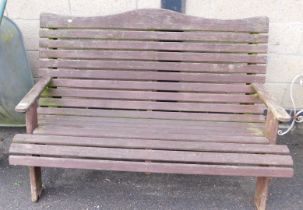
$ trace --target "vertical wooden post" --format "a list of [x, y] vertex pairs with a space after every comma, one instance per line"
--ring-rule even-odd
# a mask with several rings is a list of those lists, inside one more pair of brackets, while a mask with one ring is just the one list
[[255, 203], [257, 210], [265, 210], [266, 208], [266, 203], [268, 195], [268, 190], [269, 186], [270, 178], [266, 177], [258, 177], [257, 180], [256, 186], [255, 199]]
[[277, 119], [276, 120], [273, 114], [270, 110], [268, 110], [266, 119], [265, 128], [265, 135], [269, 140], [270, 144], [276, 144], [277, 135], [279, 123]]
[[42, 192], [42, 185], [41, 172], [41, 168], [39, 167], [29, 167], [30, 186], [31, 188], [31, 198], [33, 202], [37, 202]]
[[32, 134], [34, 129], [36, 128], [38, 123], [37, 118], [37, 102], [34, 102], [27, 111], [26, 114], [26, 131], [28, 134]]
[[[42, 192], [42, 187], [41, 168], [39, 167], [29, 167], [30, 186], [31, 190], [31, 198], [33, 202], [37, 202]], [[37, 127], [38, 123], [37, 116], [37, 102], [34, 102], [26, 113], [26, 132], [30, 134], [34, 132], [32, 131]]]
[[[265, 210], [266, 208], [266, 200], [267, 202], [269, 184], [271, 180], [271, 178], [267, 177], [257, 177], [256, 185], [255, 200], [255, 204], [257, 209], [260, 210]], [[274, 117], [273, 113], [269, 110], [268, 110], [266, 119], [265, 128], [265, 136], [269, 139], [269, 143], [272, 144], [276, 144], [277, 134], [279, 124], [278, 120]]]

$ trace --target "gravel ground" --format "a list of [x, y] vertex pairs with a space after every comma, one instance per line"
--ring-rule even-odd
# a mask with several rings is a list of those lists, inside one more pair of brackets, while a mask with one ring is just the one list
[[[254, 210], [253, 199], [255, 184], [255, 179], [248, 177], [231, 177], [209, 176], [183, 175], [151, 174], [119, 172], [110, 172], [86, 170], [70, 170], [47, 168], [43, 168], [43, 181], [45, 188], [43, 195], [38, 203], [32, 203], [30, 199], [30, 192], [27, 168], [8, 166], [7, 153], [12, 138], [14, 134], [24, 132], [24, 129], [18, 128], [0, 128], [0, 209], [6, 210], [11, 209], [62, 209], [66, 210], [89, 209], [176, 209], [199, 209], [204, 210], [241, 209]], [[295, 174], [294, 178], [288, 179], [273, 179], [270, 189], [270, 197], [268, 201], [268, 210], [303, 210], [303, 132], [297, 131], [279, 139], [280, 144], [287, 144], [291, 150], [295, 165]]]

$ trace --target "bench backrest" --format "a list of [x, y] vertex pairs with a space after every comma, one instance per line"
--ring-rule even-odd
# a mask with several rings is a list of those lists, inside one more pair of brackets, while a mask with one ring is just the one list
[[40, 106], [113, 109], [129, 111], [144, 116], [182, 116], [191, 118], [225, 120], [254, 121], [263, 120], [262, 113], [264, 109], [256, 97], [250, 85], [252, 82], [261, 83], [265, 82], [267, 45], [268, 39], [268, 18], [260, 17], [237, 20], [222, 20], [210, 19], [188, 16], [170, 11], [158, 9], [144, 9], [103, 17], [71, 17], [46, 14], [41, 14], [40, 47], [40, 68], [38, 72], [38, 77], [46, 74], [54, 77], [51, 86], [40, 101]]

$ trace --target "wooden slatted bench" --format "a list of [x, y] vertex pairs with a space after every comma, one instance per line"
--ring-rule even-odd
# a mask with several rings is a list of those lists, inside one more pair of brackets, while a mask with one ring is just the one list
[[[9, 164], [29, 166], [32, 200], [36, 202], [42, 190], [41, 167], [56, 167], [141, 172], [220, 175], [245, 176], [257, 177], [255, 200], [258, 209], [265, 209], [270, 177], [293, 177], [293, 162], [287, 147], [283, 145], [276, 145], [276, 137], [279, 121], [288, 121], [290, 117], [261, 86], [265, 82], [268, 22], [267, 17], [260, 17], [237, 20], [221, 20], [198, 18], [164, 10], [148, 10], [144, 9], [105, 17], [71, 17], [48, 14], [41, 14], [40, 47], [40, 68], [36, 76], [41, 78], [32, 89], [16, 107], [17, 112], [26, 112], [27, 134], [16, 135], [10, 148]], [[267, 117], [263, 116], [267, 109]]]

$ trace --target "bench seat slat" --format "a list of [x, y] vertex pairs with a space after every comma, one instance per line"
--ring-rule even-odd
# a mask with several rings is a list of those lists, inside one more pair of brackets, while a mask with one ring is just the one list
[[293, 169], [285, 167], [242, 166], [213, 165], [190, 164], [174, 163], [163, 163], [143, 162], [123, 161], [101, 160], [78, 159], [66, 158], [44, 157], [20, 156], [10, 155], [9, 160], [10, 164], [17, 165], [37, 166], [44, 167], [49, 167], [70, 168], [103, 170], [120, 171], [142, 172], [163, 173], [192, 174], [217, 175], [244, 176], [255, 176], [260, 177], [264, 176], [273, 177], [293, 177]]
[[19, 134], [14, 137], [14, 143], [33, 144], [60, 145], [82, 146], [99, 147], [127, 148], [150, 149], [174, 150], [191, 151], [198, 151], [221, 152], [248, 153], [256, 153], [260, 154], [264, 153], [271, 154], [289, 154], [289, 149], [284, 145], [275, 145], [253, 144], [227, 143], [207, 142], [196, 142], [184, 140], [185, 141], [174, 141], [174, 142], [166, 140], [157, 140], [153, 139], [149, 140], [145, 139], [136, 139], [114, 138], [109, 138], [101, 137], [97, 138], [87, 137], [86, 138], [73, 136], [64, 136], [42, 135]]
[[222, 127], [234, 129], [236, 128], [240, 129], [255, 128], [264, 128], [264, 123], [230, 122], [222, 122], [214, 121], [216, 122], [208, 121], [190, 121], [162, 119], [151, 119], [129, 118], [119, 118], [91, 116], [87, 116], [53, 115], [47, 114], [45, 115], [39, 115], [37, 120], [41, 123], [52, 123], [56, 125], [58, 123], [69, 123], [74, 124], [83, 123], [96, 125], [100, 124], [104, 124], [116, 126], [136, 127], [159, 128], [191, 128], [196, 128], [196, 129], [217, 127], [222, 128]]
[[137, 149], [104, 148], [100, 147], [93, 147], [53, 145], [44, 145], [13, 143], [10, 148], [10, 154], [17, 154], [49, 156], [76, 157], [77, 158], [91, 158], [127, 160], [146, 160], [166, 162], [192, 162], [203, 163], [226, 164], [241, 164], [256, 165], [279, 166], [290, 166], [293, 164], [291, 156], [272, 154], [254, 154], [232, 153], [204, 152], [178, 151], [165, 150]]
[[42, 121], [39, 128], [44, 129], [44, 128], [48, 129], [57, 128], [61, 126], [66, 129], [69, 128], [73, 129], [80, 128], [78, 129], [97, 130], [107, 132], [118, 129], [120, 130], [115, 133], [126, 132], [131, 132], [135, 134], [147, 133], [151, 135], [160, 132], [167, 135], [171, 134], [175, 134], [202, 135], [212, 135], [216, 133], [216, 132], [220, 132], [225, 135], [230, 136], [228, 135], [251, 136], [263, 136], [263, 128], [259, 127], [250, 126], [244, 127], [237, 126], [231, 127], [219, 126], [209, 126], [203, 127], [202, 125], [199, 129], [198, 127], [193, 128], [189, 126], [184, 127], [175, 125], [174, 127], [162, 126], [163, 127], [157, 126], [145, 126], [129, 125], [129, 126], [121, 124], [115, 124], [95, 122], [90, 122], [86, 124], [85, 122], [74, 122], [74, 123], [67, 121], [51, 120], [49, 121]]
[[264, 124], [265, 119], [264, 115], [244, 114], [227, 114], [205, 113], [192, 113], [172, 112], [150, 111], [139, 111], [133, 110], [129, 111], [123, 110], [110, 110], [94, 109], [72, 108], [57, 108], [39, 107], [38, 110], [39, 115], [49, 115], [70, 116], [105, 117], [119, 118], [122, 117], [128, 119], [136, 118], [141, 119], [155, 119], [178, 120], [193, 121], [197, 121], [204, 120], [202, 121], [234, 122], [263, 122]]
[[259, 129], [255, 129], [249, 133], [237, 133], [236, 130], [232, 131], [222, 132], [219, 130], [209, 130], [205, 129], [203, 135], [195, 134], [187, 132], [182, 132], [182, 130], [178, 129], [174, 131], [166, 131], [159, 129], [150, 130], [146, 129], [122, 129], [118, 129], [113, 127], [109, 129], [97, 128], [90, 128], [78, 126], [63, 126], [47, 125], [45, 126], [39, 126], [36, 130], [35, 128], [34, 134], [64, 135], [69, 136], [96, 137], [106, 137], [129, 138], [139, 138], [178, 141], [186, 139], [190, 141], [204, 141], [223, 142], [258, 143], [268, 143], [268, 140], [264, 137]]

